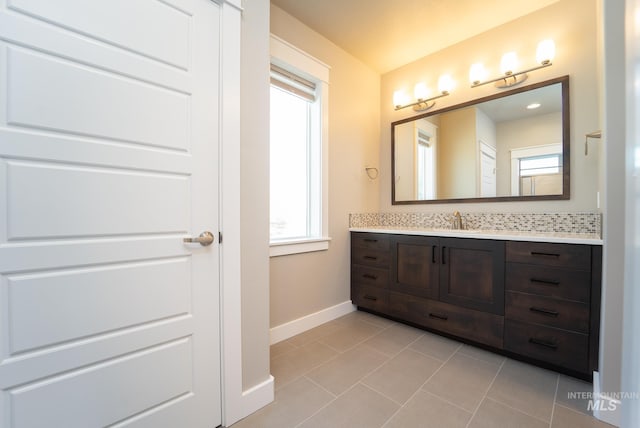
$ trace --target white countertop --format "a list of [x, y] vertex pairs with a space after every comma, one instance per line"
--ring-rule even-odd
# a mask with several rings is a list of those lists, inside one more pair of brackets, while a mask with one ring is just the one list
[[460, 230], [429, 228], [420, 228], [377, 226], [369, 227], [353, 227], [348, 230], [355, 232], [364, 232], [398, 234], [428, 236], [451, 237], [485, 239], [520, 241], [559, 243], [598, 245], [603, 245], [602, 239], [595, 234], [562, 233], [558, 232], [526, 232], [499, 230]]

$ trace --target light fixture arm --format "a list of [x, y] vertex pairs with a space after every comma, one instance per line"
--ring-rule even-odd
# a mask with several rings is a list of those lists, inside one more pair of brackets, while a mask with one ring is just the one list
[[409, 107], [413, 106], [415, 111], [423, 111], [427, 110], [435, 105], [435, 102], [431, 102], [439, 98], [441, 98], [449, 95], [449, 91], [443, 91], [441, 94], [427, 99], [419, 99], [415, 102], [409, 104], [401, 105], [396, 105], [395, 108], [396, 111]]
[[[487, 84], [492, 83], [504, 81], [505, 83], [499, 87], [504, 87], [513, 86], [526, 80], [526, 77], [518, 79], [517, 76], [525, 75], [526, 73], [553, 65], [551, 61], [544, 61], [541, 65], [521, 71], [514, 73], [505, 74], [505, 75], [497, 78], [481, 82], [473, 82], [470, 88], [473, 88]], [[509, 79], [513, 79], [513, 82], [509, 83]]]

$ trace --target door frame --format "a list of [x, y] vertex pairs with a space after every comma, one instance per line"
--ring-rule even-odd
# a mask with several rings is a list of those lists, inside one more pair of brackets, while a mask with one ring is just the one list
[[220, 315], [221, 325], [221, 380], [222, 424], [227, 427], [253, 411], [246, 412], [242, 388], [242, 348], [241, 301], [240, 190], [240, 106], [237, 101], [240, 97], [240, 85], [241, 19], [242, 9], [241, 0], [212, 0], [220, 6], [220, 28], [222, 45], [220, 51], [220, 99], [219, 172], [220, 176], [219, 201], [219, 229], [225, 238], [219, 252]]

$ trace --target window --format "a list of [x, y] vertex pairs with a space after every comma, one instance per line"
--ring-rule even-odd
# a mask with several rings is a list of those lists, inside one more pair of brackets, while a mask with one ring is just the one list
[[511, 194], [514, 196], [530, 196], [544, 194], [562, 194], [562, 148], [560, 144], [552, 144], [546, 145], [520, 148], [511, 150]]
[[521, 158], [519, 159], [520, 165], [519, 169], [521, 177], [549, 174], [556, 174], [560, 172], [561, 168], [561, 154], [552, 154], [550, 155], [536, 156]]
[[326, 66], [278, 38], [271, 36], [272, 63], [271, 67], [270, 110], [270, 227], [271, 255], [276, 256], [328, 249], [327, 212], [327, 121], [328, 91], [327, 86], [328, 70]]
[[417, 172], [416, 177], [417, 181], [416, 190], [416, 199], [423, 200], [435, 199], [435, 163], [433, 142], [431, 140], [431, 136], [425, 131], [418, 129], [417, 132]]

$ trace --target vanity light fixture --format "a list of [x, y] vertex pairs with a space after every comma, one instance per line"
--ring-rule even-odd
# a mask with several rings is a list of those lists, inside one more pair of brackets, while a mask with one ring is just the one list
[[536, 70], [553, 65], [552, 61], [555, 55], [555, 45], [552, 39], [547, 39], [539, 42], [536, 53], [536, 60], [541, 65], [524, 70], [515, 72], [518, 66], [518, 60], [516, 52], [508, 52], [503, 55], [500, 65], [500, 70], [503, 76], [497, 78], [484, 81], [484, 67], [479, 63], [473, 64], [470, 69], [469, 75], [472, 88], [492, 83], [499, 88], [507, 88], [524, 82], [528, 77], [527, 73]]
[[455, 83], [449, 75], [443, 75], [439, 77], [438, 88], [440, 94], [429, 98], [429, 90], [423, 82], [419, 83], [414, 86], [414, 97], [417, 101], [413, 102], [409, 102], [408, 98], [403, 91], [394, 91], [394, 109], [397, 110], [403, 109], [409, 107], [413, 107], [413, 110], [418, 112], [425, 111], [431, 108], [435, 105], [435, 100], [449, 95]]

